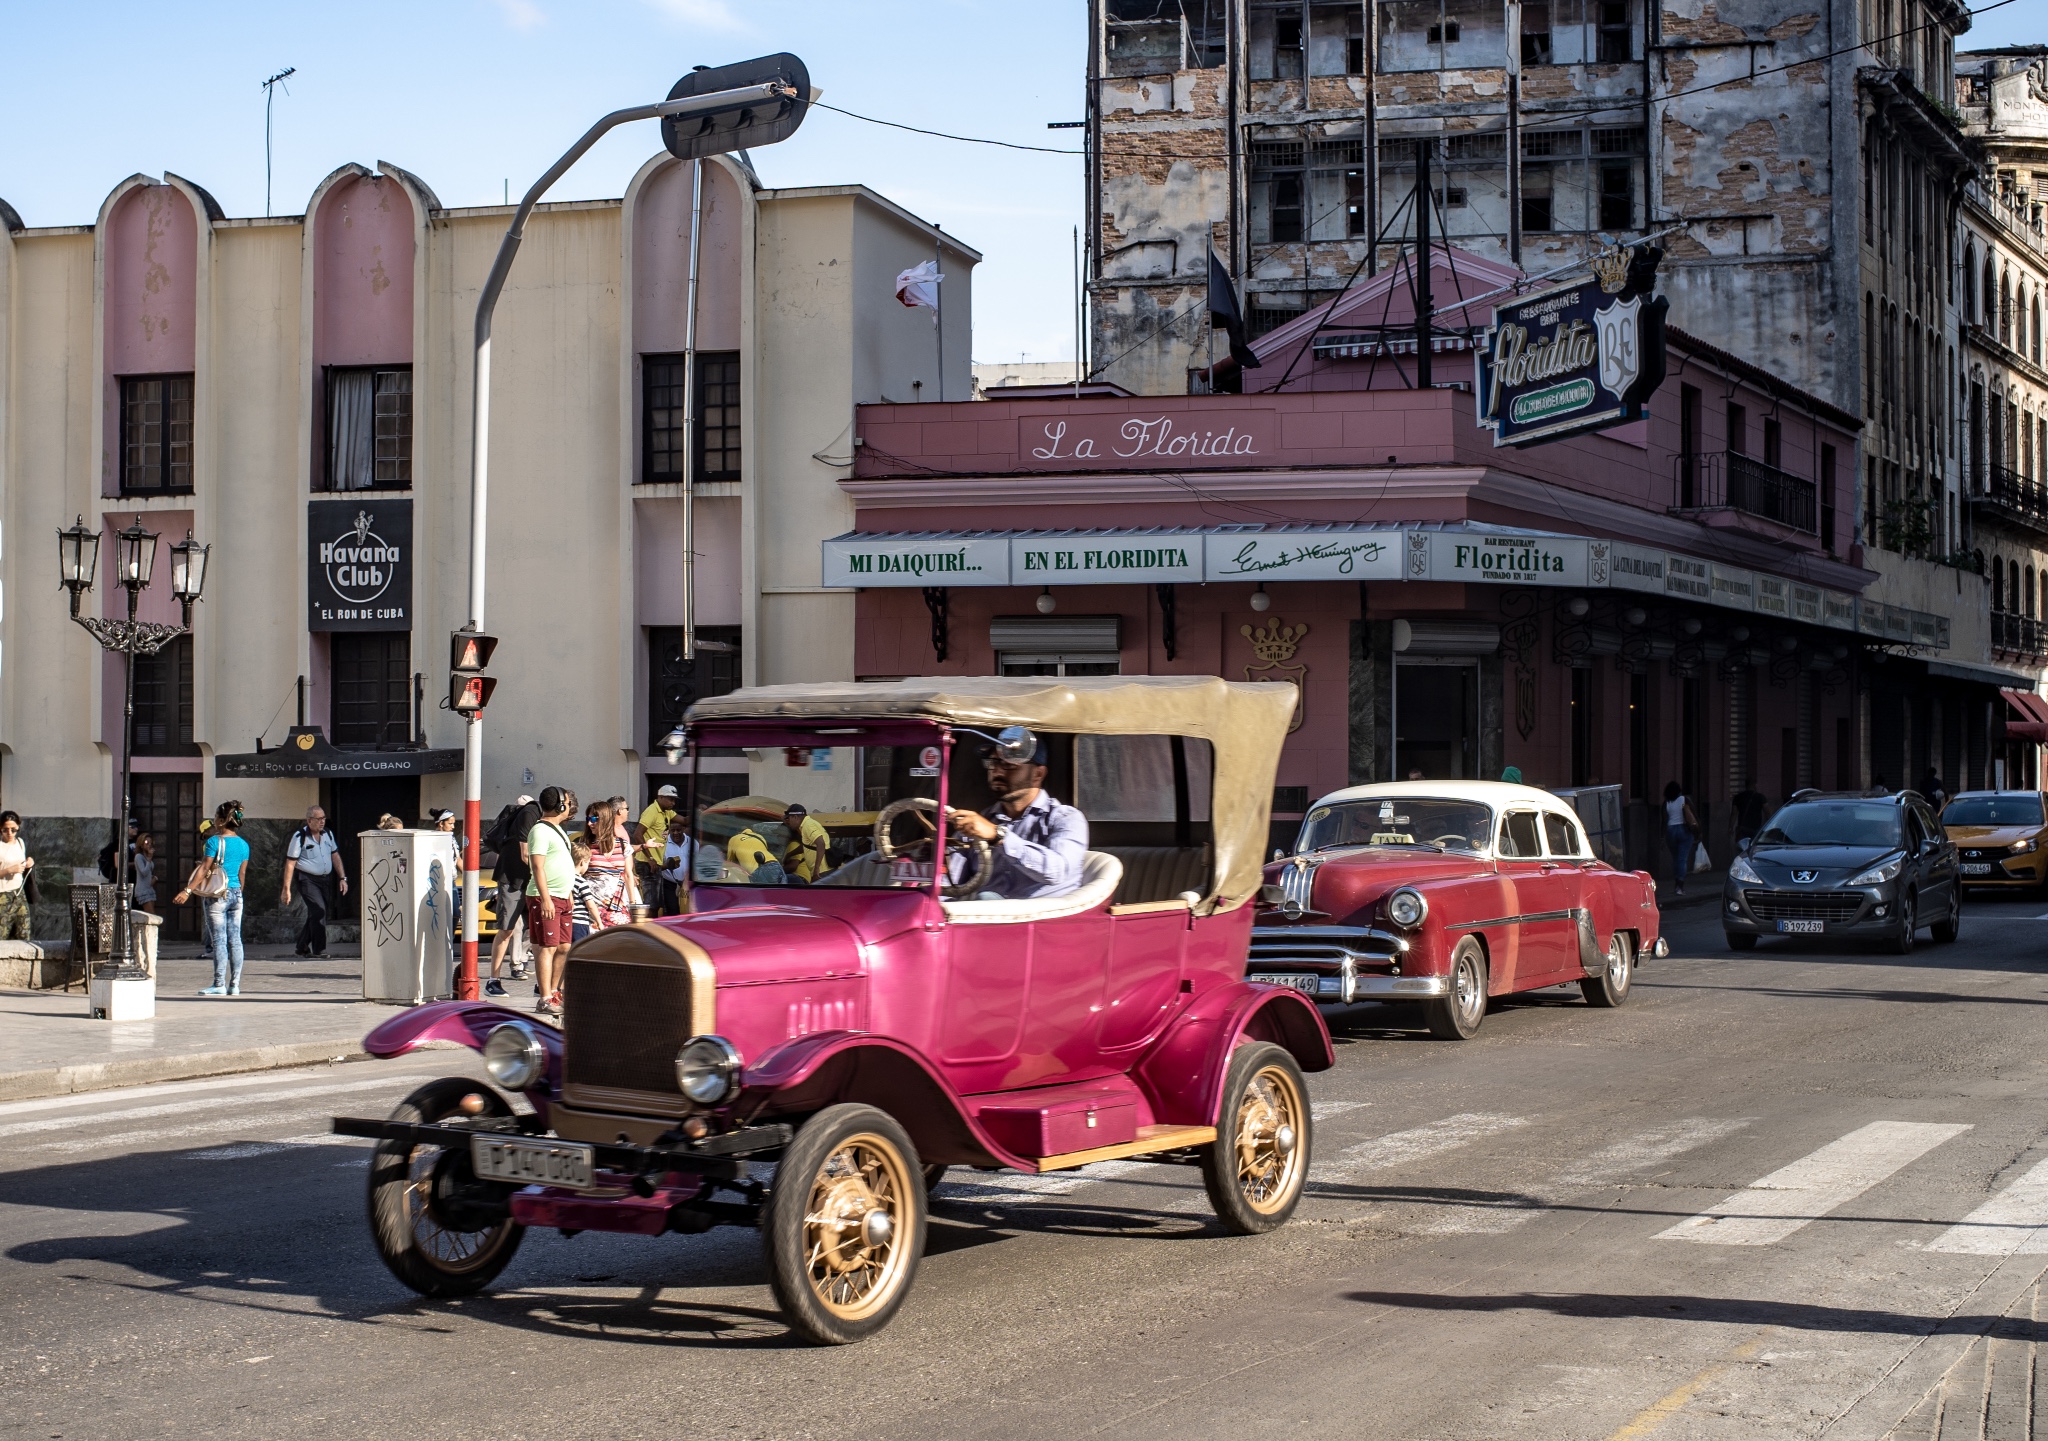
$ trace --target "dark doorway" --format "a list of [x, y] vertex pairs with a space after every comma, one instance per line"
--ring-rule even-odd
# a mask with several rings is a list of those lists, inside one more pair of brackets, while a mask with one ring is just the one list
[[1852, 718], [1844, 716], [1835, 719], [1835, 787], [1840, 790], [1858, 789], [1855, 774]]
[[1594, 720], [1593, 675], [1590, 669], [1576, 668], [1571, 671], [1571, 705], [1572, 785], [1583, 786], [1591, 783], [1594, 748]]
[[405, 745], [412, 740], [412, 692], [409, 632], [336, 633], [331, 640], [332, 712], [332, 743], [339, 747]]
[[329, 827], [337, 839], [350, 885], [350, 896], [335, 898], [334, 918], [354, 921], [358, 915], [355, 892], [360, 870], [360, 833], [374, 829], [380, 816], [389, 812], [411, 828], [418, 822], [420, 783], [418, 777], [380, 777], [376, 778], [321, 780], [319, 800], [328, 817]]
[[1796, 728], [1785, 727], [1781, 729], [1780, 754], [1780, 798], [1788, 800], [1798, 786], [1798, 734]]
[[199, 905], [173, 906], [170, 901], [197, 863], [200, 843], [198, 836], [201, 802], [201, 777], [196, 774], [138, 774], [132, 777], [132, 811], [144, 832], [152, 836], [155, 844], [155, 883], [158, 895], [157, 913], [165, 918], [161, 941], [197, 942], [199, 935]]
[[1631, 673], [1629, 685], [1629, 783], [1631, 800], [1648, 800], [1652, 765], [1650, 741], [1649, 690], [1648, 677], [1640, 673]]
[[1404, 780], [1415, 770], [1425, 779], [1477, 779], [1477, 667], [1476, 662], [1413, 660], [1402, 656], [1395, 661], [1395, 780]]

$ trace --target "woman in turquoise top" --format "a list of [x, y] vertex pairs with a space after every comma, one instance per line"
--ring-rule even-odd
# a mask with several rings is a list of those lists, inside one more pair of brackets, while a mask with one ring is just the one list
[[[205, 860], [227, 879], [225, 894], [203, 900], [211, 933], [214, 962], [213, 985], [198, 992], [203, 996], [239, 996], [244, 957], [241, 929], [244, 901], [243, 884], [251, 853], [248, 843], [239, 836], [240, 802], [227, 801], [217, 809], [215, 823], [202, 849]], [[181, 892], [176, 900], [182, 904], [190, 892]]]

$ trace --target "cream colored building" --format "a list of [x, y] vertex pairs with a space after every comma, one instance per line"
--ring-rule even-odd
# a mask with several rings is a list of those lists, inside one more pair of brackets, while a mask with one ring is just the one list
[[[142, 616], [172, 621], [168, 546], [188, 532], [212, 545], [212, 566], [190, 640], [142, 668], [137, 720], [137, 807], [175, 871], [191, 862], [197, 817], [231, 795], [256, 819], [252, 904], [274, 899], [281, 832], [318, 799], [345, 833], [388, 809], [412, 820], [432, 806], [459, 806], [461, 723], [445, 709], [448, 634], [466, 621], [472, 336], [476, 298], [510, 214], [508, 207], [446, 210], [423, 181], [392, 165], [345, 165], [321, 182], [300, 217], [229, 218], [201, 187], [174, 175], [121, 181], [90, 225], [27, 227], [0, 202], [0, 801], [21, 814], [42, 863], [89, 865], [118, 803], [121, 675], [67, 615], [51, 537], [79, 515], [108, 535], [137, 516], [164, 538]], [[849, 528], [855, 404], [920, 399], [970, 388], [972, 251], [863, 186], [763, 189], [739, 163], [706, 161], [692, 458], [679, 446], [692, 195], [690, 166], [657, 155], [620, 199], [540, 206], [495, 316], [487, 630], [503, 639], [491, 669], [501, 682], [486, 716], [485, 810], [552, 782], [643, 802], [670, 768], [655, 743], [692, 694], [748, 683], [852, 676], [853, 595], [819, 587], [819, 541]], [[359, 611], [333, 609], [334, 570], [314, 564], [339, 525], [403, 553]], [[300, 706], [342, 756], [320, 777], [265, 778]], [[894, 277], [944, 247], [944, 345], [931, 313], [896, 301]], [[697, 660], [682, 663], [684, 507], [694, 505]], [[853, 777], [819, 768], [774, 789], [831, 803]], [[755, 789], [748, 766], [784, 766], [775, 758], [713, 757], [726, 790]], [[122, 614], [122, 594], [104, 579], [86, 606]]]

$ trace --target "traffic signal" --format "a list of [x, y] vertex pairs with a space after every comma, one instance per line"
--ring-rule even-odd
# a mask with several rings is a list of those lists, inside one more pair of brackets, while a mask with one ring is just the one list
[[496, 679], [482, 674], [498, 644], [497, 638], [465, 629], [451, 635], [450, 665], [451, 671], [448, 705], [451, 710], [466, 716], [477, 714], [488, 704], [497, 683]]

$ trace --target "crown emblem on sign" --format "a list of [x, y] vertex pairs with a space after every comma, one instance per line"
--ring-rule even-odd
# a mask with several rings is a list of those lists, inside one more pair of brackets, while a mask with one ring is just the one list
[[1591, 265], [1600, 282], [1603, 291], [1608, 294], [1618, 294], [1625, 288], [1631, 261], [1630, 253], [1625, 249], [1617, 247], [1601, 253], [1593, 258]]
[[1294, 657], [1300, 641], [1310, 628], [1304, 623], [1296, 626], [1283, 626], [1279, 617], [1271, 618], [1263, 627], [1241, 626], [1241, 634], [1250, 641], [1252, 648], [1259, 659], [1268, 663], [1286, 662]]

